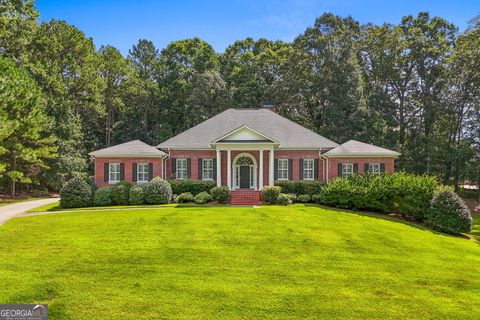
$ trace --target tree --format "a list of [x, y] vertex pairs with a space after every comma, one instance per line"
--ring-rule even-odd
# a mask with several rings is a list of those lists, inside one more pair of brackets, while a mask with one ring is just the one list
[[40, 90], [29, 74], [24, 70], [15, 66], [13, 62], [0, 57], [0, 116], [3, 120], [0, 131], [3, 137], [0, 141], [1, 158], [2, 167], [6, 169], [6, 175], [10, 182], [10, 190], [13, 198], [16, 194], [16, 186], [17, 182], [28, 184], [32, 182], [31, 172], [35, 172], [39, 169], [47, 169], [44, 159], [55, 159], [57, 149], [54, 145], [55, 139], [46, 132], [52, 123], [51, 119], [44, 114], [45, 104]]

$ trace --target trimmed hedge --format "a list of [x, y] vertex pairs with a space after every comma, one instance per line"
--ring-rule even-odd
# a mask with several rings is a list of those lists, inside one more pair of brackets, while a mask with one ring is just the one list
[[220, 203], [227, 203], [230, 197], [230, 190], [225, 186], [218, 186], [220, 187], [215, 187], [211, 189], [210, 190], [210, 194], [212, 198], [212, 200], [216, 201]]
[[97, 206], [108, 206], [113, 204], [112, 197], [112, 192], [111, 188], [107, 187], [103, 188], [101, 188], [97, 189], [94, 195], [93, 205]]
[[91, 205], [93, 196], [91, 188], [88, 183], [83, 180], [79, 178], [73, 178], [65, 183], [60, 192], [60, 206], [63, 208], [74, 208], [87, 207]]
[[297, 202], [302, 203], [307, 203], [311, 201], [311, 199], [310, 195], [306, 194], [302, 194], [297, 197]]
[[111, 197], [113, 204], [118, 205], [129, 205], [130, 189], [132, 188], [133, 184], [127, 181], [122, 181], [117, 183], [111, 187]]
[[290, 203], [293, 203], [297, 201], [297, 195], [293, 193], [290, 193], [286, 194], [290, 200]]
[[194, 197], [190, 192], [186, 192], [181, 194], [176, 197], [175, 202], [178, 203], [192, 202], [194, 201]]
[[278, 186], [265, 186], [264, 189], [262, 189], [261, 193], [263, 201], [267, 203], [274, 204], [276, 203], [279, 196], [281, 192], [281, 188]]
[[304, 194], [312, 195], [321, 193], [321, 189], [325, 186], [325, 182], [316, 180], [311, 181], [305, 180], [300, 181], [275, 181], [275, 186], [281, 187], [282, 193], [299, 195]]
[[170, 202], [172, 198], [172, 189], [168, 181], [164, 180], [159, 177], [155, 177], [155, 178], [146, 184], [145, 191], [145, 199], [148, 204], [165, 204]]
[[195, 203], [200, 204], [204, 204], [212, 200], [212, 198], [208, 192], [204, 191], [196, 195], [194, 198]]
[[177, 194], [178, 195], [182, 193], [189, 192], [194, 196], [202, 192], [208, 192], [217, 184], [213, 181], [200, 181], [187, 179], [185, 180], [169, 180], [173, 194]]
[[280, 205], [287, 205], [292, 203], [292, 201], [288, 194], [280, 193], [278, 196], [276, 203]]
[[145, 203], [145, 191], [147, 184], [140, 184], [142, 185], [137, 185], [133, 186], [130, 190], [129, 199], [129, 203], [132, 205], [140, 205]]
[[458, 234], [470, 231], [472, 226], [472, 217], [470, 211], [463, 200], [455, 193], [447, 190], [448, 191], [442, 191], [435, 195], [431, 202], [431, 206], [426, 216], [426, 224], [436, 230], [452, 234]]

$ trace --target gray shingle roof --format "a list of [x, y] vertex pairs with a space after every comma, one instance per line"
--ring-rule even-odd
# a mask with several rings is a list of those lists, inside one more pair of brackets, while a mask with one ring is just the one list
[[276, 113], [266, 109], [227, 109], [227, 110], [183, 132], [178, 135], [159, 144], [157, 147], [162, 148], [209, 148], [211, 143], [216, 139], [225, 135], [235, 129], [245, 125], [279, 142], [279, 148], [308, 148], [315, 149], [336, 147], [338, 144]]
[[159, 150], [155, 147], [149, 145], [139, 140], [135, 140], [120, 144], [106, 148], [89, 153], [90, 156], [98, 157], [107, 156], [138, 156], [159, 157], [167, 155], [165, 152]]
[[395, 157], [401, 154], [398, 152], [394, 151], [380, 147], [365, 143], [354, 140], [350, 140], [323, 154], [326, 156], [359, 156], [363, 155], [378, 156], [382, 156]]

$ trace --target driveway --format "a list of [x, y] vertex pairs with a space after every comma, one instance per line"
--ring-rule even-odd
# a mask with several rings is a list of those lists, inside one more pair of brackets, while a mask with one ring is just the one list
[[0, 207], [0, 225], [11, 219], [20, 215], [31, 209], [47, 204], [57, 202], [60, 200], [57, 198], [46, 198], [46, 199], [27, 201], [13, 204]]

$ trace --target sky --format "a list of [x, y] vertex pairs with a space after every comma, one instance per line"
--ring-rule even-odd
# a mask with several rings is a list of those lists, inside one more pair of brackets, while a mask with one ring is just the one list
[[349, 0], [225, 0], [221, 1], [195, 0], [174, 0], [168, 1], [156, 0], [89, 0], [37, 0], [36, 6], [40, 13], [40, 21], [47, 21], [53, 19], [64, 20], [82, 30], [88, 37], [92, 37], [96, 46], [111, 44], [126, 55], [131, 47], [140, 39], [152, 40], [157, 48], [162, 49], [172, 41], [195, 37], [199, 37], [212, 45], [217, 52], [223, 52], [226, 47], [235, 41], [248, 37], [275, 40], [291, 41], [308, 27], [313, 25], [316, 17], [320, 16], [327, 11], [342, 16], [350, 16], [362, 23], [371, 22], [377, 24], [398, 23], [404, 15], [415, 15], [421, 11], [429, 11], [432, 16], [440, 16], [455, 24], [460, 30], [464, 30], [471, 19], [480, 14], [480, 0]]

